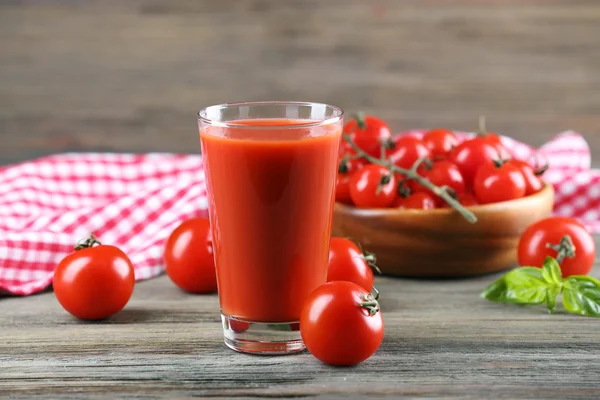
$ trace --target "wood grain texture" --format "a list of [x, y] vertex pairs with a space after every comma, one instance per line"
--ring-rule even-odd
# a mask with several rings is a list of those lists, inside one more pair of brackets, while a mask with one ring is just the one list
[[[518, 399], [597, 399], [600, 388], [600, 320], [558, 313], [550, 315], [541, 307], [523, 307], [492, 303], [479, 298], [478, 293], [497, 276], [461, 280], [420, 281], [385, 277], [376, 277], [376, 285], [382, 292], [382, 308], [386, 326], [384, 340], [378, 352], [363, 364], [349, 368], [330, 367], [320, 363], [305, 352], [299, 355], [274, 357], [242, 355], [228, 349], [223, 345], [217, 296], [189, 296], [175, 288], [166, 276], [137, 284], [132, 300], [124, 310], [105, 322], [91, 323], [79, 322], [64, 312], [51, 293], [21, 298], [0, 298], [0, 398], [22, 398], [70, 396], [78, 398], [136, 398], [243, 397], [247, 398], [341, 396], [473, 399], [505, 398]], [[598, 262], [591, 274], [600, 277], [600, 266]]]
[[270, 99], [312, 100], [337, 104], [348, 111], [364, 110], [386, 118], [396, 130], [438, 125], [467, 130], [474, 129], [478, 114], [487, 114], [489, 128], [539, 146], [561, 130], [574, 129], [584, 133], [597, 157], [600, 151], [600, 2], [593, 0], [562, 1], [558, 0], [327, 0], [286, 1], [268, 0], [130, 0], [64, 0], [1, 0], [0, 5], [0, 165], [60, 151], [199, 151], [195, 114], [201, 106], [227, 101]]
[[389, 275], [421, 278], [432, 277], [438, 278], [463, 277], [487, 274], [507, 269], [517, 264], [517, 248], [520, 236], [530, 224], [550, 216], [553, 207], [554, 193], [552, 186], [548, 185], [537, 194], [513, 201], [478, 206], [470, 208], [477, 218], [477, 223], [471, 224], [455, 210], [447, 209], [422, 210], [382, 209], [362, 209], [339, 203], [335, 204], [332, 231], [335, 236], [349, 237], [361, 244], [363, 249], [377, 255], [377, 264], [381, 271]]

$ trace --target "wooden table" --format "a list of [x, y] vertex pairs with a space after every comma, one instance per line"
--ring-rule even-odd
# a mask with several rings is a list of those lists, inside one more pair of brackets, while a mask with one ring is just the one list
[[[327, 395], [402, 396], [409, 398], [456, 398], [597, 399], [600, 394], [600, 320], [562, 314], [547, 315], [543, 307], [521, 307], [492, 303], [479, 298], [478, 294], [495, 276], [464, 280], [424, 281], [379, 277], [375, 283], [382, 293], [382, 307], [386, 324], [384, 341], [378, 352], [363, 364], [348, 369], [325, 366], [305, 352], [299, 355], [272, 357], [237, 354], [223, 345], [217, 296], [188, 296], [173, 286], [166, 276], [138, 284], [132, 299], [125, 310], [105, 322], [91, 323], [79, 322], [63, 311], [51, 292], [24, 298], [0, 298], [0, 398], [68, 395], [87, 398], [108, 397], [146, 398], [233, 397], [286, 397]], [[593, 275], [600, 276], [600, 263], [595, 266]]]

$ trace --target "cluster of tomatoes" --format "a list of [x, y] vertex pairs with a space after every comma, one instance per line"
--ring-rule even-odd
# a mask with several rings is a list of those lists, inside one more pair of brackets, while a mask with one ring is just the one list
[[435, 192], [416, 180], [414, 176], [394, 170], [390, 166], [415, 173], [437, 187], [447, 187], [450, 194], [464, 206], [493, 203], [520, 198], [538, 192], [543, 186], [540, 176], [545, 170], [535, 168], [525, 161], [514, 159], [496, 134], [483, 130], [475, 137], [461, 142], [452, 130], [444, 129], [434, 129], [426, 132], [422, 138], [409, 135], [392, 136], [389, 126], [382, 120], [370, 115], [358, 115], [344, 126], [345, 141], [341, 144], [336, 189], [336, 201], [362, 208], [386, 208], [429, 209], [448, 206], [446, 202]]
[[[318, 360], [335, 365], [351, 365], [364, 361], [376, 351], [383, 338], [383, 321], [376, 296], [371, 293], [374, 280], [373, 267], [374, 257], [369, 254], [364, 255], [358, 246], [349, 240], [341, 238], [331, 238], [327, 283], [315, 290], [306, 302], [300, 321], [300, 331], [307, 348]], [[75, 247], [75, 251], [64, 258], [59, 264], [55, 272], [53, 283], [55, 294], [59, 302], [69, 313], [83, 320], [96, 320], [108, 318], [124, 308], [133, 293], [135, 282], [133, 265], [127, 255], [115, 246], [101, 244], [93, 235]], [[164, 262], [167, 275], [175, 285], [189, 293], [212, 293], [217, 291], [217, 282], [209, 220], [202, 218], [194, 218], [185, 221], [174, 230], [166, 242], [164, 253]], [[249, 323], [232, 319], [229, 327], [241, 334], [250, 328]]]

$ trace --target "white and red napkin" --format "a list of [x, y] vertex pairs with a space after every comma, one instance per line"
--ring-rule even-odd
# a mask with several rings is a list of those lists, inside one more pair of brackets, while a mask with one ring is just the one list
[[[86, 238], [92, 230], [101, 242], [118, 246], [129, 256], [135, 267], [136, 281], [158, 276], [163, 270], [162, 258], [164, 242], [175, 227], [184, 220], [196, 216], [207, 216], [207, 204], [202, 157], [197, 155], [179, 155], [156, 153], [142, 155], [89, 153], [55, 155], [0, 168], [0, 293], [27, 295], [41, 291], [51, 284], [54, 269], [63, 257], [71, 252], [76, 241]], [[501, 139], [516, 157], [527, 160], [538, 152], [547, 160], [550, 168], [543, 177], [556, 187], [555, 214], [579, 218], [593, 233], [600, 233], [600, 170], [591, 170], [590, 150], [582, 136], [574, 132], [564, 132], [538, 150], [507, 137]]]

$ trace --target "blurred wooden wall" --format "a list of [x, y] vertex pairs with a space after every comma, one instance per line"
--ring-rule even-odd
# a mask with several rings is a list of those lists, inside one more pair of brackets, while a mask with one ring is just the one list
[[60, 151], [157, 151], [198, 152], [195, 113], [200, 107], [219, 102], [264, 99], [293, 99], [334, 103], [348, 111], [365, 110], [387, 119], [396, 130], [418, 127], [442, 126], [466, 130], [474, 128], [478, 114], [488, 115], [489, 128], [538, 145], [564, 129], [574, 129], [584, 133], [600, 160], [600, 1], [516, 0], [134, 0], [123, 1], [63, 0], [0, 1], [0, 165]]

